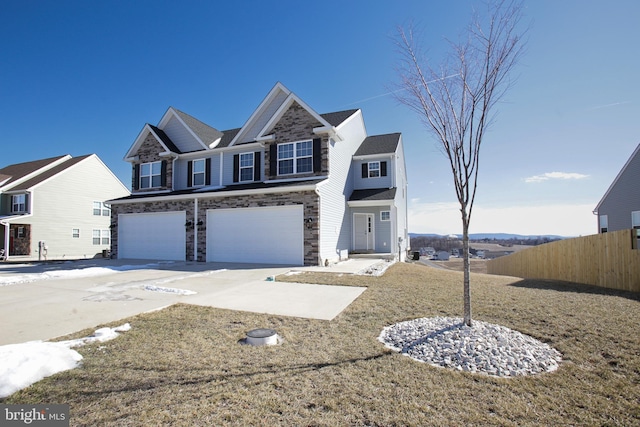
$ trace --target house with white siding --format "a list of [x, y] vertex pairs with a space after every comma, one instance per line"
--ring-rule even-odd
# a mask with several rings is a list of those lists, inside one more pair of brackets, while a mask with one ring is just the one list
[[92, 154], [73, 158], [68, 155], [9, 165], [0, 169], [0, 251], [6, 259], [21, 260], [44, 260], [89, 258], [105, 255], [110, 249], [110, 206], [108, 200], [129, 195], [129, 191], [96, 155]]
[[618, 174], [596, 207], [593, 212], [598, 217], [598, 233], [608, 232], [629, 229], [640, 229], [640, 143]]
[[408, 248], [406, 172], [401, 133], [368, 136], [361, 110], [357, 109], [320, 114], [278, 82], [241, 127], [220, 131], [171, 106], [156, 125], [146, 124], [124, 157], [132, 169], [132, 195], [111, 201], [112, 227], [112, 251], [120, 258], [258, 263], [290, 265], [323, 265], [345, 259], [355, 252], [388, 254], [404, 259]]

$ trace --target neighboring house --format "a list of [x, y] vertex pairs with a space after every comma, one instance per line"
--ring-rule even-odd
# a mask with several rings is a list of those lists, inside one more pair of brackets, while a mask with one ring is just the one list
[[407, 221], [406, 169], [401, 135], [397, 133], [385, 135], [367, 136], [361, 110], [357, 109], [319, 114], [283, 85], [278, 82], [241, 128], [220, 131], [174, 108], [169, 108], [157, 126], [146, 124], [124, 158], [132, 165], [132, 195], [112, 201], [112, 248], [119, 258], [128, 258], [307, 265], [321, 265], [347, 258], [353, 252], [396, 254], [405, 259], [408, 244]]
[[42, 259], [69, 259], [93, 257], [110, 249], [110, 209], [107, 200], [128, 195], [129, 191], [104, 164], [96, 154], [72, 158], [68, 155], [6, 166], [0, 170], [0, 247], [8, 257], [27, 260]]
[[439, 251], [437, 252], [436, 252], [433, 259], [437, 260], [441, 260], [446, 261], [450, 259], [450, 253], [446, 251]]
[[598, 216], [598, 233], [622, 230], [627, 229], [640, 229], [640, 143], [616, 177], [596, 207], [593, 213]]

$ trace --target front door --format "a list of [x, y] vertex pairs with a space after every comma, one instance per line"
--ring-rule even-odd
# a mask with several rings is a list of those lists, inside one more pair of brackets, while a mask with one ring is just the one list
[[353, 251], [374, 250], [374, 215], [372, 214], [354, 213], [354, 246]]

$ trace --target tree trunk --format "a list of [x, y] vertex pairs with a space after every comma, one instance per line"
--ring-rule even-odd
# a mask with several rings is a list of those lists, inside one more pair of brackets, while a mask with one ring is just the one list
[[465, 325], [471, 327], [472, 325], [471, 303], [470, 286], [470, 271], [469, 248], [469, 221], [466, 212], [463, 212], [463, 259], [464, 281], [464, 319], [463, 321]]

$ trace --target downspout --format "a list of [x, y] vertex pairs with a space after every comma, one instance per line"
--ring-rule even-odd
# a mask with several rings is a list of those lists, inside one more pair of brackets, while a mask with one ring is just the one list
[[194, 261], [198, 261], [197, 255], [198, 251], [198, 198], [194, 198], [194, 240], [193, 259]]
[[5, 227], [4, 237], [4, 241], [3, 246], [5, 251], [4, 255], [6, 260], [10, 259], [9, 258], [9, 238], [10, 224], [6, 222], [0, 221], [0, 225], [4, 227]]

